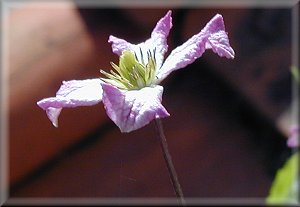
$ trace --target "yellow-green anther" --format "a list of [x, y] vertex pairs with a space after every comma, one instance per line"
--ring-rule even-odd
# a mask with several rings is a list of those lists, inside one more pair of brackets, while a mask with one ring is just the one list
[[138, 61], [136, 54], [128, 50], [125, 50], [120, 57], [119, 62], [119, 66], [118, 66], [112, 62], [111, 63], [112, 68], [116, 71], [111, 70], [110, 73], [101, 70], [99, 71], [108, 78], [100, 78], [104, 81], [121, 89], [128, 90], [135, 90], [140, 89], [144, 87], [149, 86], [153, 83], [155, 76], [156, 71], [155, 54], [152, 54], [149, 50], [147, 53], [148, 62], [146, 65], [144, 62], [144, 58], [141, 51], [141, 62]]

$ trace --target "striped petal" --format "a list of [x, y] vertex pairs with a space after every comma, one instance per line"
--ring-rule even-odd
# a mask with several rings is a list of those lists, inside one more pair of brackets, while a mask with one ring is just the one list
[[130, 132], [134, 130], [138, 129], [148, 124], [152, 120], [156, 118], [164, 118], [170, 115], [161, 103], [163, 90], [163, 86], [147, 87], [143, 88], [139, 90], [123, 91], [109, 84], [104, 83], [102, 84], [103, 92], [103, 101], [107, 114], [114, 123], [120, 128], [121, 132]]
[[151, 38], [150, 38], [144, 42], [135, 45], [130, 43], [123, 39], [110, 35], [108, 42], [112, 44], [112, 51], [116, 54], [120, 56], [124, 50], [128, 50], [133, 51], [136, 55], [138, 60], [146, 65], [148, 60], [147, 58], [147, 54], [149, 51], [153, 53], [155, 52], [155, 55], [157, 68], [160, 68], [163, 62], [164, 55], [167, 51], [168, 47], [167, 43], [167, 39], [169, 32], [172, 27], [172, 22], [171, 11], [168, 11], [166, 15], [159, 20], [156, 25], [151, 34]]
[[221, 57], [234, 58], [234, 52], [229, 43], [229, 40], [224, 26], [223, 17], [219, 14], [214, 16], [200, 32], [192, 37], [184, 43], [173, 50], [166, 60], [163, 65], [158, 72], [157, 76], [158, 78], [157, 83], [159, 83], [171, 73], [172, 71], [183, 68], [189, 64], [193, 63], [197, 58], [201, 57], [206, 49], [211, 49]]
[[88, 79], [86, 80], [79, 80], [63, 81], [63, 83], [57, 92], [55, 97], [46, 98], [39, 101], [37, 103], [39, 107], [46, 111], [48, 117], [54, 126], [57, 127], [58, 125], [58, 118], [63, 107], [64, 108], [73, 108], [79, 106], [89, 106], [94, 105], [98, 103], [102, 100], [102, 94], [101, 79]]

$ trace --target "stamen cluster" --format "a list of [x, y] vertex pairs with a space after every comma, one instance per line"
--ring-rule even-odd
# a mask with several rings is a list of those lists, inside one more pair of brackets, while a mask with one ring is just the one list
[[112, 62], [111, 63], [114, 70], [110, 70], [110, 73], [105, 71], [101, 70], [99, 71], [108, 78], [100, 78], [105, 82], [115, 86], [120, 89], [129, 90], [137, 90], [151, 85], [155, 77], [156, 71], [155, 49], [153, 52], [147, 50], [147, 61], [144, 61], [143, 53], [140, 49], [140, 59], [139, 61], [136, 54], [129, 50], [124, 50], [121, 55], [119, 61], [119, 66]]

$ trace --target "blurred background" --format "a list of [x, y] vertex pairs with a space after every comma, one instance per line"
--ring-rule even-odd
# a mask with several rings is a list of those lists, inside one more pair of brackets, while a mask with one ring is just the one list
[[291, 98], [291, 9], [271, 9], [177, 8], [135, 8], [131, 9], [77, 6], [73, 3], [65, 1], [35, 2], [23, 4], [11, 9], [6, 17], [8, 22], [9, 104], [9, 166], [10, 198], [72, 198], [76, 197], [89, 198], [162, 198], [175, 196], [162, 155], [155, 128], [153, 123], [131, 133], [122, 134], [107, 116], [102, 103], [96, 106], [71, 109], [64, 109], [60, 117], [58, 128], [53, 127], [46, 115], [35, 103], [42, 98], [54, 96], [63, 80], [82, 79], [100, 77], [99, 69], [111, 70], [110, 61], [118, 63], [118, 57], [112, 53], [108, 38], [112, 34], [133, 43], [140, 43], [148, 38], [157, 21], [171, 9], [173, 18], [173, 26], [168, 41], [170, 51], [201, 30], [217, 12], [223, 15], [230, 42], [236, 53], [235, 59], [231, 60], [219, 57], [211, 51], [206, 51], [202, 57], [184, 69], [172, 73], [164, 82], [163, 104], [172, 116], [162, 120], [172, 157], [185, 197], [190, 198], [259, 198], [264, 199], [267, 195], [276, 171], [291, 153], [286, 144]]

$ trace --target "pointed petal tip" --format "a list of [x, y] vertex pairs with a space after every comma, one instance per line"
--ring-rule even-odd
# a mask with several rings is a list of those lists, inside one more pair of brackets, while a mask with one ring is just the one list
[[50, 108], [46, 109], [46, 113], [49, 119], [54, 127], [58, 128], [58, 119], [62, 110], [62, 108], [56, 108], [48, 107]]
[[233, 49], [232, 50], [231, 57], [229, 58], [234, 59], [235, 59], [235, 53]]
[[51, 120], [52, 125], [56, 128], [58, 128], [58, 120], [55, 121], [54, 119], [52, 122]]
[[224, 25], [224, 20], [222, 15], [218, 13], [212, 18], [212, 21], [214, 21], [218, 20], [222, 22]]
[[221, 14], [217, 13], [214, 17], [215, 18], [222, 18], [223, 20], [223, 16]]
[[48, 106], [47, 104], [48, 100], [49, 99], [51, 98], [45, 98], [40, 100], [36, 103], [37, 105], [38, 106], [42, 109], [45, 110], [47, 110]]
[[79, 106], [89, 106], [94, 105], [98, 103], [102, 100], [102, 93], [101, 80], [97, 78], [98, 79], [77, 80], [63, 81], [61, 86], [57, 92], [55, 97], [45, 98], [37, 102], [37, 105], [45, 111], [49, 119], [55, 127], [58, 127], [58, 118], [62, 109], [67, 107], [71, 108]]
[[230, 59], [234, 59], [235, 57], [235, 53], [231, 46], [229, 46], [229, 47], [226, 54], [226, 58]]
[[40, 106], [38, 107], [42, 108], [41, 105], [41, 100], [36, 102], [37, 106]]
[[207, 45], [206, 43], [207, 48], [205, 49], [211, 49], [220, 56], [222, 57], [224, 56], [229, 59], [234, 59], [235, 55], [235, 53], [229, 42], [228, 34], [225, 30], [225, 26], [223, 18], [221, 14], [216, 14], [207, 24], [204, 29], [205, 33], [209, 34], [208, 40], [209, 40]]
[[228, 43], [227, 48], [224, 48], [226, 51], [225, 57], [229, 59], [234, 59], [235, 57], [235, 53], [233, 49], [229, 43], [228, 32], [225, 31], [225, 25], [223, 17], [221, 14], [217, 13], [212, 19], [210, 22], [211, 22], [217, 26], [215, 27], [219, 29], [217, 30], [223, 30], [225, 34], [224, 34], [226, 38], [223, 39], [228, 41]]
[[168, 10], [168, 11], [166, 15], [167, 16], [171, 16], [172, 14], [172, 10]]
[[[103, 82], [102, 81], [101, 85], [103, 92], [105, 92], [110, 89], [118, 90], [120, 89], [116, 89], [118, 88], [110, 84]], [[102, 94], [105, 95], [105, 93]]]
[[116, 37], [112, 35], [109, 35], [108, 39], [108, 43], [111, 43]]
[[110, 35], [108, 39], [108, 43], [110, 43], [112, 48], [113, 53], [114, 53], [120, 56], [123, 50], [133, 50], [135, 45], [132, 44], [123, 39], [116, 37], [112, 35]]
[[223, 18], [224, 17], [220, 14], [216, 14], [216, 15], [212, 17], [203, 29], [203, 32], [209, 34], [224, 30], [225, 32], [225, 26]]
[[170, 116], [169, 112], [165, 109], [161, 111], [161, 113], [156, 115], [155, 117], [156, 119], [161, 118], [166, 118]]

